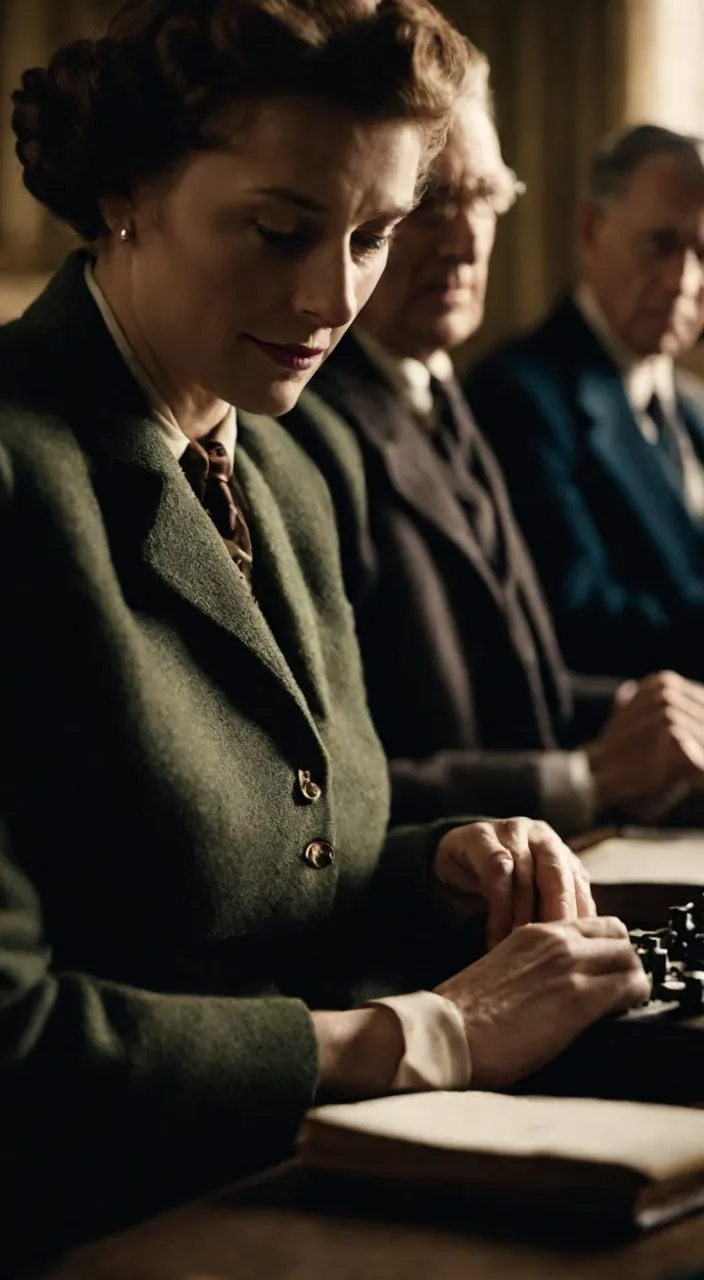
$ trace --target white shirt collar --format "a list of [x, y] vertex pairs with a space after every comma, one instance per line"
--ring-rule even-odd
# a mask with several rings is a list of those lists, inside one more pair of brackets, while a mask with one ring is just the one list
[[[93, 265], [90, 260], [85, 267], [85, 281], [109, 332], [133, 376], [144, 393], [162, 430], [169, 448], [175, 458], [179, 460], [190, 443], [189, 439], [182, 431], [171, 409], [164, 401], [153, 381], [137, 357], [95, 276]], [[209, 439], [220, 442], [225, 448], [232, 463], [234, 459], [237, 434], [237, 417], [235, 407], [231, 407], [222, 420], [209, 435]]]
[[622, 374], [625, 391], [635, 412], [640, 415], [645, 412], [653, 394], [657, 394], [665, 410], [675, 410], [676, 396], [673, 361], [668, 355], [655, 355], [641, 360], [628, 350], [613, 332], [593, 291], [586, 283], [581, 282], [575, 291], [574, 300], [583, 317]]
[[412, 411], [426, 420], [433, 413], [434, 405], [431, 387], [431, 376], [442, 382], [450, 381], [454, 376], [454, 367], [448, 354], [441, 350], [433, 354], [427, 362], [412, 358], [395, 356], [375, 337], [355, 326], [354, 334], [358, 342], [372, 362], [382, 373]]

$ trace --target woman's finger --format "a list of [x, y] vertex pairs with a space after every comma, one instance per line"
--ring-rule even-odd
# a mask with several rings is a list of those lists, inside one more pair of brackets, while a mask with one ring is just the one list
[[536, 919], [535, 904], [535, 882], [533, 860], [529, 839], [530, 822], [523, 818], [513, 818], [496, 824], [497, 835], [504, 846], [512, 855], [513, 860], [511, 928], [515, 928], [528, 923]]
[[578, 857], [573, 854], [572, 866], [574, 879], [577, 914], [578, 918], [594, 917], [598, 914], [597, 909], [592, 893], [589, 875]]
[[464, 847], [464, 855], [474, 868], [479, 884], [481, 893], [487, 905], [487, 947], [491, 949], [508, 936], [512, 929], [514, 858], [497, 833], [497, 828], [504, 824], [486, 824]]
[[539, 899], [540, 917], [543, 921], [570, 920], [578, 917], [577, 896], [571, 852], [553, 829], [541, 821], [531, 825], [530, 844], [533, 856], [535, 881]]

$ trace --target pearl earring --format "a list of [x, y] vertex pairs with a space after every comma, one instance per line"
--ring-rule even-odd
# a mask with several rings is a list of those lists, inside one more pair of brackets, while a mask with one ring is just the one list
[[119, 237], [122, 243], [127, 243], [131, 238], [131, 230], [127, 227], [122, 227], [119, 232]]

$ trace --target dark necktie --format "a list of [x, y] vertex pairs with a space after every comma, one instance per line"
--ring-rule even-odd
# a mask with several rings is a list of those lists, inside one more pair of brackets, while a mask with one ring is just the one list
[[665, 411], [659, 396], [654, 392], [645, 411], [657, 429], [657, 436], [653, 446], [657, 451], [664, 468], [681, 490], [683, 486], [683, 472], [681, 451], [677, 440], [677, 428], [670, 417]]
[[443, 381], [431, 376], [431, 384], [437, 426], [435, 438], [436, 447], [451, 467], [455, 492], [465, 508], [476, 539], [490, 562], [495, 563], [499, 545], [496, 513], [493, 500], [479, 475], [473, 442], [476, 429], [462, 390], [455, 380]]
[[248, 528], [242, 510], [239, 492], [236, 501], [232, 462], [224, 446], [220, 442], [207, 440], [201, 442], [191, 441], [180, 458], [182, 468], [194, 492], [214, 523], [234, 561], [249, 582], [252, 571], [252, 546]]

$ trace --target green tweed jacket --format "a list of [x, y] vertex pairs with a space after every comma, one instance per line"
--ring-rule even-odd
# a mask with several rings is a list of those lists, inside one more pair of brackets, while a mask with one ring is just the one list
[[[255, 566], [253, 595], [236, 570], [116, 349], [83, 282], [84, 255], [76, 254], [22, 319], [0, 329], [0, 544], [2, 551], [0, 802], [4, 825], [0, 878], [0, 1158], [3, 1255], [28, 1256], [30, 1240], [54, 1251], [286, 1153], [316, 1089], [317, 1055], [308, 1007], [343, 1007], [365, 990], [429, 982], [437, 924], [420, 908], [422, 881], [439, 829], [407, 829], [387, 837], [388, 772], [367, 711], [352, 614], [342, 585], [334, 508], [322, 476], [292, 436], [273, 420], [241, 416], [236, 463], [251, 526]], [[351, 453], [349, 503], [364, 501]], [[334, 861], [307, 852], [314, 840], [334, 847]]]

